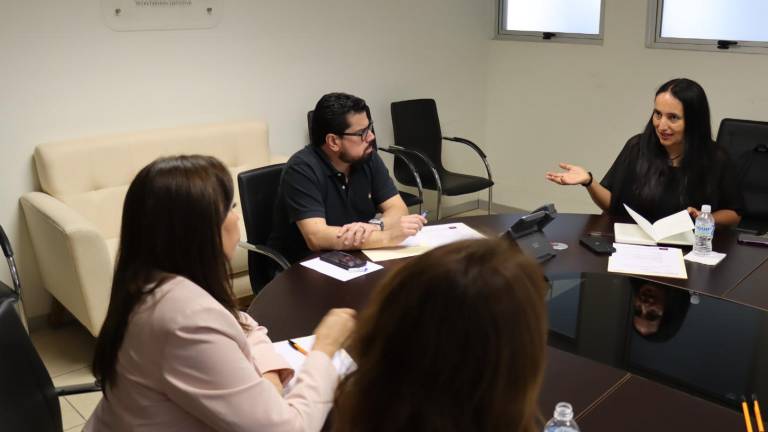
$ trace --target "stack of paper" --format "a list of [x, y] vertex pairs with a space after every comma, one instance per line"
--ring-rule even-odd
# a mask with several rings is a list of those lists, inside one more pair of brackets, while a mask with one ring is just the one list
[[688, 261], [695, 262], [707, 265], [714, 266], [716, 265], [726, 257], [726, 254], [722, 253], [718, 253], [713, 251], [706, 255], [699, 255], [692, 251], [685, 255], [684, 259]]
[[665, 277], [683, 279], [687, 279], [687, 274], [681, 249], [655, 246], [643, 246], [614, 243], [615, 252], [609, 257], [608, 266], [608, 272]]
[[473, 239], [482, 239], [484, 236], [468, 226], [462, 223], [452, 223], [450, 224], [432, 225], [426, 226], [417, 234], [404, 240], [399, 246], [392, 248], [372, 249], [363, 251], [368, 258], [375, 262], [407, 257], [419, 255], [429, 250], [443, 245], [462, 240]]
[[[273, 346], [276, 352], [284, 358], [295, 372], [294, 376], [285, 387], [284, 390], [287, 391], [291, 389], [295, 383], [297, 377], [303, 366], [306, 356], [292, 348], [287, 341], [274, 342]], [[337, 352], [331, 360], [340, 377], [342, 377], [353, 371], [357, 368], [356, 364], [346, 351], [342, 349]], [[292, 339], [298, 345], [308, 351], [313, 347], [316, 337], [313, 335]]]
[[615, 240], [620, 243], [624, 243], [646, 245], [665, 244], [684, 245], [689, 246], [693, 245], [695, 238], [693, 232], [694, 226], [690, 216], [686, 210], [684, 210], [661, 219], [652, 224], [625, 204], [624, 206], [631, 217], [638, 223], [634, 224], [615, 223], [614, 228]]

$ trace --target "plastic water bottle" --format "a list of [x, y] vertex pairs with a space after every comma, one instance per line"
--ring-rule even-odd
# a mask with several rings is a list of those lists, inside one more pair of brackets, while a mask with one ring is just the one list
[[574, 415], [572, 406], [566, 402], [559, 402], [555, 408], [553, 418], [547, 422], [544, 428], [544, 432], [580, 432], [579, 427], [573, 419]]
[[712, 239], [714, 235], [715, 225], [714, 219], [711, 213], [711, 205], [702, 205], [701, 214], [696, 218], [695, 225], [695, 242], [693, 248], [694, 253], [698, 255], [708, 255], [712, 250]]

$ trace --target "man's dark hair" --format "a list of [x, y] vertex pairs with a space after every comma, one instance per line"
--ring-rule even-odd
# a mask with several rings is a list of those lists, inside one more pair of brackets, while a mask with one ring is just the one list
[[345, 132], [350, 125], [347, 120], [347, 115], [351, 114], [364, 113], [370, 118], [369, 110], [365, 101], [358, 97], [344, 93], [337, 92], [324, 95], [316, 104], [312, 117], [310, 139], [312, 145], [320, 147], [324, 144], [327, 134], [339, 134]]

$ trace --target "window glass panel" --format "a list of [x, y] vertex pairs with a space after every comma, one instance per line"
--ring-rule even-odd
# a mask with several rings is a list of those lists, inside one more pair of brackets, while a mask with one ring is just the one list
[[753, 41], [768, 42], [768, 1], [764, 0], [663, 0], [662, 5], [661, 32], [661, 38], [703, 39], [718, 40]]
[[505, 31], [524, 31], [585, 34], [600, 34], [601, 0], [504, 0], [506, 4]]

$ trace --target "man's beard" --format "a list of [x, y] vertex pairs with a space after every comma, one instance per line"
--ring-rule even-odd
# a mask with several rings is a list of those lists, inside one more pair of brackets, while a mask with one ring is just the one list
[[[344, 162], [351, 165], [353, 167], [358, 167], [364, 164], [370, 160], [374, 152], [373, 150], [363, 155], [356, 159], [352, 158], [347, 151], [342, 149], [342, 151], [339, 156], [339, 159]], [[373, 146], [369, 146], [370, 149]]]

